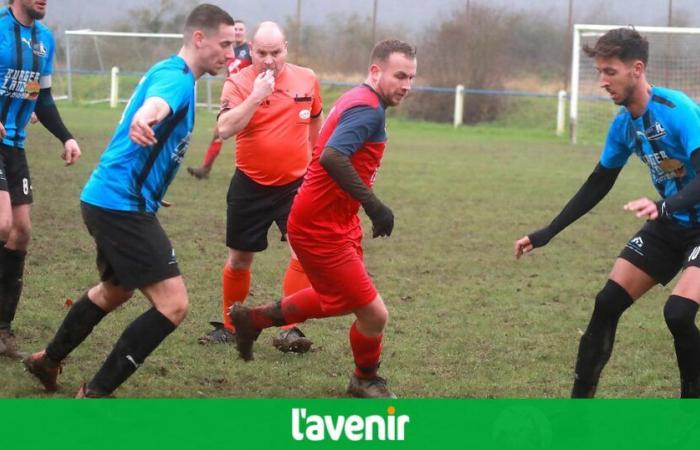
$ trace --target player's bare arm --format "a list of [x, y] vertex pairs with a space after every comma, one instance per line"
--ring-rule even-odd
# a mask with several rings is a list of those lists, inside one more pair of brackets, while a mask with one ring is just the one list
[[0, 124], [0, 139], [4, 138], [6, 135], [6, 131], [4, 126], [1, 121]]
[[144, 147], [155, 145], [157, 142], [153, 128], [157, 124], [167, 117], [171, 111], [167, 102], [163, 99], [159, 97], [149, 97], [135, 114], [130, 126], [129, 132], [129, 136], [132, 141]]
[[545, 245], [554, 237], [572, 223], [587, 213], [601, 201], [612, 188], [622, 168], [607, 168], [599, 163], [578, 191], [566, 205], [558, 216], [547, 226], [532, 233], [516, 241], [514, 254], [516, 258], [537, 248]]
[[230, 109], [223, 111], [219, 117], [217, 124], [219, 135], [222, 139], [227, 139], [233, 136], [246, 127], [255, 112], [259, 106], [274, 90], [275, 83], [273, 71], [266, 71], [259, 74], [255, 79], [251, 93], [245, 100], [238, 105]]

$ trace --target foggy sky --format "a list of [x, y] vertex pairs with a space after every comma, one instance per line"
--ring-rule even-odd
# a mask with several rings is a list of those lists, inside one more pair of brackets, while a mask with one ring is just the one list
[[[565, 24], [568, 16], [569, 0], [378, 0], [378, 20], [380, 24], [401, 24], [418, 32], [434, 21], [449, 16], [449, 12], [468, 3], [486, 5], [513, 11], [526, 12], [549, 18], [553, 17]], [[700, 12], [697, 7], [699, 0], [573, 0], [574, 9], [574, 21], [578, 23], [593, 23], [630, 25], [666, 25], [668, 20], [668, 4], [672, 1], [673, 9], [672, 16], [684, 25], [700, 27]], [[49, 0], [45, 22], [60, 29], [75, 28], [91, 28], [95, 30], [108, 30], [110, 24], [117, 20], [126, 18], [130, 9], [159, 4], [159, 0], [103, 0], [97, 1], [75, 0]], [[297, 0], [209, 0], [209, 2], [223, 7], [236, 18], [241, 18], [252, 24], [265, 20], [284, 22], [286, 17], [295, 16]], [[331, 13], [343, 14], [356, 13], [367, 17], [371, 16], [374, 0], [353, 0], [343, 3], [327, 0], [302, 0], [302, 22], [319, 23]]]

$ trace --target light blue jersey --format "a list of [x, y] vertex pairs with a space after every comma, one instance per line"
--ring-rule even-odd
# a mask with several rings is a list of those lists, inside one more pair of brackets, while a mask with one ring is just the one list
[[[141, 80], [127, 106], [113, 137], [83, 190], [80, 200], [93, 205], [112, 210], [156, 213], [169, 185], [175, 176], [189, 144], [194, 125], [195, 99], [194, 94], [195, 78], [183, 59], [177, 55], [154, 65]], [[153, 97], [160, 97], [170, 105], [170, 114], [153, 128], [158, 143], [149, 147], [143, 147], [133, 142], [128, 135], [130, 126], [134, 116], [147, 99]]]
[[5, 126], [6, 134], [1, 143], [11, 147], [23, 148], [26, 135], [25, 128], [29, 121], [41, 89], [51, 87], [51, 77], [55, 46], [53, 36], [47, 27], [35, 21], [32, 27], [23, 26], [15, 17], [9, 7], [0, 8], [0, 122]]
[[[700, 107], [686, 95], [679, 91], [653, 86], [651, 92], [651, 96], [646, 110], [641, 117], [634, 118], [626, 108], [622, 108], [610, 127], [600, 162], [605, 168], [619, 168], [625, 165], [630, 155], [634, 153], [648, 166], [653, 184], [662, 198], [667, 198], [685, 187], [697, 174], [690, 161], [692, 153], [700, 147]], [[673, 214], [674, 219], [681, 224], [688, 226], [700, 226], [700, 203], [687, 210], [677, 212]]]

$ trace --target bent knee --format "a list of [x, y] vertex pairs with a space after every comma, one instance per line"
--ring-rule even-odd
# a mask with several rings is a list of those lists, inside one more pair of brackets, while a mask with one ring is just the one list
[[695, 319], [698, 308], [698, 304], [692, 300], [671, 294], [666, 303], [664, 309], [664, 318], [669, 329], [674, 335], [692, 333], [696, 328], [695, 323]]
[[371, 304], [369, 308], [365, 308], [361, 311], [356, 312], [357, 319], [360, 323], [363, 330], [370, 331], [377, 334], [382, 333], [388, 322], [389, 314], [387, 309], [383, 302], [377, 302]]
[[0, 219], [0, 240], [6, 242], [9, 240], [10, 234], [12, 230], [12, 221], [11, 217], [7, 217], [9, 218], [4, 218]]
[[26, 222], [20, 222], [14, 221], [11, 225], [9, 236], [8, 240], [12, 242], [15, 247], [20, 248], [25, 248], [29, 242], [31, 238], [32, 231], [32, 227], [30, 223]]
[[174, 299], [166, 305], [157, 308], [161, 313], [177, 326], [185, 319], [189, 311], [189, 303], [187, 297], [183, 297], [185, 298]]
[[601, 314], [612, 317], [620, 317], [625, 310], [633, 304], [633, 299], [625, 289], [613, 280], [609, 280], [597, 295], [595, 299], [595, 312]]

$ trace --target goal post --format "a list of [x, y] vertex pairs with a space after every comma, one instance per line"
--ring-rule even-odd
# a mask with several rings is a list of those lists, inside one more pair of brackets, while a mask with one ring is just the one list
[[[65, 69], [61, 71], [63, 94], [68, 100], [84, 104], [109, 103], [111, 107], [116, 107], [118, 103], [125, 103], [133, 88], [149, 68], [155, 63], [177, 53], [182, 45], [182, 33], [153, 33], [83, 30], [68, 30], [64, 32]], [[217, 106], [213, 95], [223, 82], [223, 77], [216, 77], [205, 74], [197, 85], [198, 97], [205, 101], [196, 105], [212, 109]]]
[[[569, 113], [570, 139], [575, 145], [582, 137], [599, 140], [604, 136], [608, 126], [619, 107], [614, 104], [599, 86], [598, 77], [591, 60], [586, 57], [582, 49], [585, 44], [593, 45], [595, 41], [606, 32], [612, 29], [630, 27], [622, 25], [604, 25], [576, 24], [573, 29]], [[646, 71], [648, 82], [670, 88], [681, 90], [697, 101], [700, 96], [700, 28], [638, 26], [634, 28], [649, 41], [649, 59]]]

